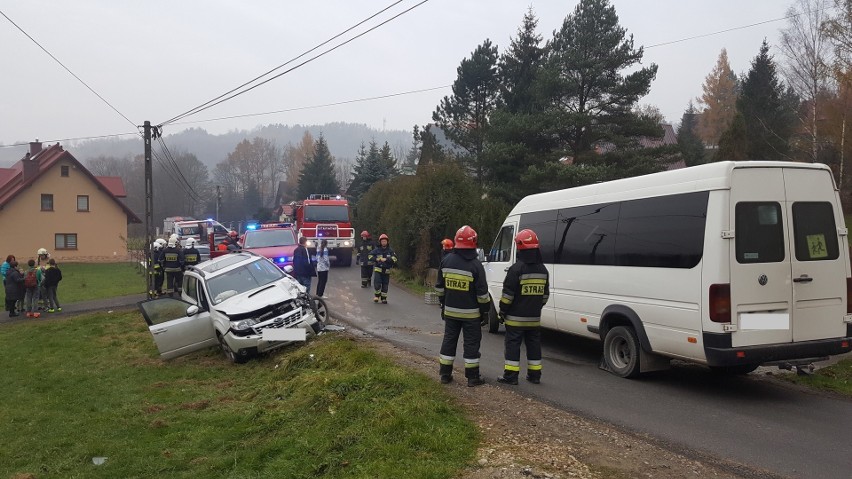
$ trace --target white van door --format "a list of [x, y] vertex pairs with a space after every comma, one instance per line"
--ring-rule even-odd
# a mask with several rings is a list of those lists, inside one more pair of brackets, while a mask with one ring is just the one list
[[791, 342], [793, 338], [791, 319], [792, 313], [791, 260], [787, 245], [790, 245], [784, 176], [781, 168], [735, 168], [732, 174], [730, 200], [731, 226], [735, 233], [730, 245], [731, 303], [732, 343], [733, 347]]
[[841, 337], [846, 335], [846, 326], [843, 320], [846, 309], [846, 254], [845, 239], [838, 230], [838, 225], [846, 231], [830, 171], [825, 170], [783, 168], [787, 200], [786, 213], [791, 222], [789, 249], [792, 257], [792, 288], [793, 300], [792, 323], [792, 338], [794, 342]]
[[486, 274], [489, 290], [496, 309], [502, 295], [502, 288], [506, 273], [509, 268], [514, 262], [514, 239], [517, 227], [515, 223], [508, 223], [503, 226], [497, 236], [491, 249], [486, 252], [487, 261], [483, 264]]

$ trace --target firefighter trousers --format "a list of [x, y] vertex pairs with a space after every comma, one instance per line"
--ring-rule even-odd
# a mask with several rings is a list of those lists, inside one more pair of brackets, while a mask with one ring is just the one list
[[455, 358], [459, 336], [463, 333], [463, 356], [465, 364], [465, 378], [476, 378], [480, 376], [479, 368], [480, 354], [479, 350], [482, 334], [479, 320], [461, 320], [446, 318], [444, 335], [440, 352], [440, 363], [439, 374], [443, 376], [451, 375], [453, 371], [453, 363]]
[[541, 336], [539, 327], [525, 328], [520, 328], [506, 325], [504, 377], [509, 378], [517, 378], [520, 371], [520, 356], [521, 344], [525, 343], [527, 355], [527, 374], [530, 379], [540, 379], [541, 375]]
[[373, 266], [368, 265], [361, 263], [361, 286], [365, 288], [369, 286], [373, 271]]
[[183, 274], [182, 271], [167, 271], [165, 273], [167, 280], [167, 290], [170, 292], [175, 292], [180, 293], [182, 285], [182, 278]]
[[382, 273], [375, 271], [373, 277], [373, 284], [375, 296], [377, 298], [381, 297], [382, 300], [387, 300], [390, 274], [386, 273]]

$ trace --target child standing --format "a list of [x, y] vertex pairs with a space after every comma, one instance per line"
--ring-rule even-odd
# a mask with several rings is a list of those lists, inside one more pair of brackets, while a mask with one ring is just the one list
[[327, 247], [328, 241], [324, 238], [317, 249], [316, 260], [316, 269], [318, 278], [318, 282], [316, 290], [316, 296], [320, 297], [324, 297], [330, 266], [329, 251]]
[[47, 293], [46, 298], [47, 313], [61, 312], [62, 310], [57, 298], [57, 292], [58, 284], [62, 279], [62, 275], [61, 270], [57, 267], [54, 259], [50, 258], [48, 261], [48, 265], [44, 273], [43, 285]]
[[12, 258], [7, 269], [4, 283], [5, 289], [5, 302], [6, 308], [9, 312], [9, 317], [14, 317], [19, 316], [17, 311], [16, 303], [23, 298], [23, 285], [24, 277], [17, 268], [18, 264], [16, 260]]
[[34, 259], [30, 259], [27, 264], [28, 268], [24, 274], [24, 286], [25, 290], [24, 301], [24, 307], [26, 310], [26, 317], [31, 318], [37, 318], [41, 316], [37, 309], [38, 297], [41, 280], [41, 271], [36, 267], [36, 263]]

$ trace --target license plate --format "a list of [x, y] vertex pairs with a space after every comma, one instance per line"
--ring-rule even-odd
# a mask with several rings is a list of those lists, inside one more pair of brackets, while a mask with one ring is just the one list
[[743, 313], [739, 315], [739, 330], [790, 330], [790, 323], [789, 314], [785, 313]]
[[306, 341], [306, 329], [299, 327], [295, 328], [266, 329], [262, 331], [262, 340], [267, 341]]

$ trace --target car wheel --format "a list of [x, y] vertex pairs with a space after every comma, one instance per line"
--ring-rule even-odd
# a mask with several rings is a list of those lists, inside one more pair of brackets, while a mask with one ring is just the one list
[[229, 361], [236, 364], [243, 363], [245, 362], [245, 358], [243, 358], [236, 354], [230, 347], [224, 339], [223, 335], [216, 333], [219, 341], [219, 345], [224, 357]]
[[497, 334], [499, 329], [499, 319], [498, 314], [496, 310], [493, 305], [490, 308], [488, 316], [488, 331], [493, 334]]
[[324, 325], [327, 324], [331, 324], [331, 319], [327, 305], [324, 299], [314, 296], [312, 296], [311, 301], [311, 308], [315, 316], [320, 323]]
[[742, 365], [720, 366], [710, 366], [711, 371], [717, 374], [724, 375], [744, 375], [754, 371], [759, 367], [759, 364], [740, 364]]
[[610, 371], [620, 377], [627, 378], [632, 378], [638, 376], [640, 372], [639, 357], [640, 347], [638, 339], [632, 328], [624, 326], [617, 326], [608, 331], [604, 341], [603, 352], [605, 363]]

